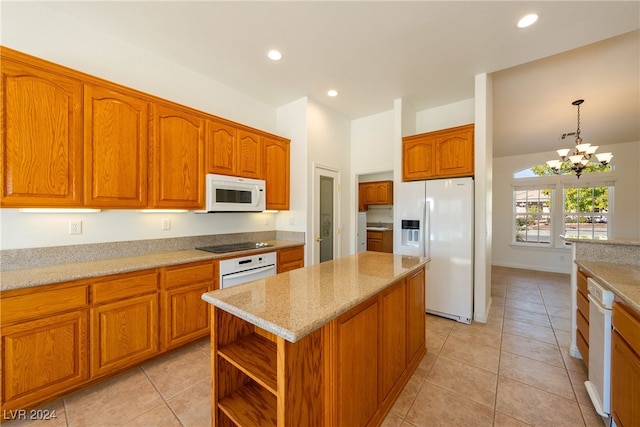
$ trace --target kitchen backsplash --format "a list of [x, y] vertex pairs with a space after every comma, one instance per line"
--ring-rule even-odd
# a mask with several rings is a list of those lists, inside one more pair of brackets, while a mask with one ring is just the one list
[[104, 259], [144, 255], [156, 253], [193, 249], [197, 247], [250, 241], [255, 242], [274, 240], [305, 242], [305, 232], [279, 231], [268, 231], [197, 236], [104, 243], [36, 248], [5, 250], [0, 250], [0, 271], [39, 267], [48, 265], [99, 260]]

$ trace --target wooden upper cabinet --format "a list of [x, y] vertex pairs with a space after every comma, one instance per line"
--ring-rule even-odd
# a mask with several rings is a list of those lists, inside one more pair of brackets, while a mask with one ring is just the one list
[[290, 142], [285, 139], [278, 139], [270, 137], [263, 137], [264, 164], [263, 167], [266, 184], [266, 208], [276, 210], [286, 210], [290, 209]]
[[206, 173], [211, 173], [227, 175], [236, 175], [237, 166], [237, 129], [231, 125], [218, 121], [208, 120], [206, 126]]
[[262, 136], [259, 134], [223, 121], [208, 120], [207, 125], [206, 150], [206, 173], [213, 173], [257, 179], [263, 179], [263, 159]]
[[440, 177], [461, 176], [471, 176], [474, 172], [474, 125], [472, 124], [440, 132], [435, 137], [436, 156], [435, 157], [435, 174]]
[[427, 179], [435, 177], [435, 138], [431, 136], [423, 134], [405, 138], [403, 138], [403, 181]]
[[474, 124], [461, 126], [412, 136], [403, 138], [403, 181], [454, 177], [473, 176], [474, 172]]
[[135, 95], [95, 85], [84, 85], [84, 141], [85, 205], [99, 207], [127, 208], [146, 207], [148, 182], [147, 173], [149, 139], [148, 135], [149, 103]]
[[192, 209], [202, 209], [204, 205], [204, 187], [205, 183], [204, 158], [205, 120], [200, 116], [187, 110], [175, 106], [156, 103], [152, 105], [153, 117], [152, 159], [151, 166], [152, 197], [149, 204], [152, 207]]
[[241, 177], [257, 179], [263, 179], [263, 172], [262, 135], [242, 129], [238, 131], [237, 145], [237, 175]]
[[72, 207], [82, 206], [82, 84], [74, 79], [11, 59], [8, 52], [3, 48], [0, 90], [2, 99], [1, 130], [2, 147], [0, 154], [2, 168], [1, 179], [2, 192], [0, 199], [4, 207]]
[[368, 205], [393, 205], [393, 181], [389, 180], [383, 181], [365, 182], [359, 184], [359, 204], [363, 204], [361, 210], [365, 210]]

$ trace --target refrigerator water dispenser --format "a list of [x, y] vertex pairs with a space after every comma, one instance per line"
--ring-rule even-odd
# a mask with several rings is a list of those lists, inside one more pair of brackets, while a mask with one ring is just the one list
[[401, 245], [406, 246], [410, 246], [419, 247], [420, 243], [420, 220], [401, 220]]

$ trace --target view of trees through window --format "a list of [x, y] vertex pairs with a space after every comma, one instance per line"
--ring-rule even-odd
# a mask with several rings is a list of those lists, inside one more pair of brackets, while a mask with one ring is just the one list
[[[608, 215], [609, 207], [609, 186], [580, 187], [576, 177], [576, 186], [565, 186], [562, 195], [562, 213], [556, 213], [555, 209], [561, 208], [554, 206], [555, 189], [551, 188], [518, 189], [514, 190], [514, 200], [515, 204], [514, 215], [515, 243], [549, 245], [553, 244], [552, 233], [554, 228], [556, 234], [563, 234], [568, 237], [575, 238], [606, 239], [608, 235], [609, 219]], [[515, 178], [522, 177], [549, 176], [554, 175], [553, 171], [545, 164], [526, 169], [515, 174]], [[583, 173], [605, 172], [611, 170], [611, 166], [588, 164]], [[560, 227], [552, 227], [553, 218], [563, 222]]]

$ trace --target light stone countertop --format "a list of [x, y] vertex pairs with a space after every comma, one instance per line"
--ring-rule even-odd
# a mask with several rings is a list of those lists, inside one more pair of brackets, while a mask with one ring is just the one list
[[574, 243], [587, 243], [591, 244], [612, 245], [636, 246], [640, 246], [640, 239], [632, 238], [624, 238], [602, 239], [579, 239], [567, 237], [563, 235], [559, 236], [566, 241]]
[[403, 277], [426, 265], [428, 258], [413, 257], [377, 252], [362, 252], [357, 254], [291, 271], [240, 285], [203, 294], [202, 299], [217, 307], [281, 337], [291, 342], [295, 342], [361, 303]]
[[213, 259], [234, 258], [256, 253], [268, 252], [289, 247], [302, 246], [304, 242], [277, 241], [267, 241], [272, 247], [255, 250], [251, 250], [220, 254], [216, 254], [196, 249], [164, 252], [153, 254], [60, 264], [38, 267], [4, 271], [0, 272], [0, 292], [30, 287], [98, 277], [168, 266]]
[[579, 260], [575, 260], [576, 264], [581, 267], [599, 282], [614, 293], [621, 300], [640, 313], [640, 265], [624, 264], [619, 264], [607, 262], [602, 262]]

